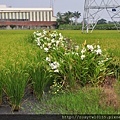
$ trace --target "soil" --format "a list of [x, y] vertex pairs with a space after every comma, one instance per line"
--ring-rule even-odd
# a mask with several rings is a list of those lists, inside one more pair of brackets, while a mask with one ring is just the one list
[[120, 102], [118, 101], [120, 101], [118, 96], [115, 90], [114, 85], [116, 84], [116, 80], [115, 77], [111, 76], [108, 77], [108, 75], [105, 79], [104, 84], [102, 86], [102, 90], [100, 95], [100, 99], [99, 103], [102, 108], [109, 107], [111, 107], [115, 109], [116, 110], [118, 110], [120, 107]]
[[[37, 107], [35, 106], [39, 104], [39, 106], [41, 106], [41, 112], [42, 110], [42, 105], [43, 105], [40, 101], [39, 102], [36, 98], [33, 94], [34, 93], [29, 92], [31, 91], [27, 89], [25, 93], [26, 93], [22, 101], [22, 103], [19, 111], [15, 112], [13, 112], [9, 104], [8, 105], [8, 101], [6, 97], [7, 96], [3, 96], [3, 102], [1, 106], [0, 104], [0, 114], [36, 114], [36, 112], [34, 111], [38, 110], [34, 107]], [[120, 106], [119, 99], [117, 94], [114, 88], [114, 86], [116, 82], [116, 81], [115, 77], [109, 76], [110, 77], [106, 77], [104, 83], [101, 87], [100, 101], [99, 102], [100, 107], [103, 107], [104, 110], [104, 107], [112, 106], [116, 111]], [[47, 100], [49, 98], [45, 97], [48, 96], [44, 94], [43, 97], [43, 101]], [[46, 114], [50, 114], [50, 111], [46, 113]], [[40, 107], [38, 108], [40, 109]]]
[[3, 101], [1, 106], [0, 104], [0, 114], [35, 114], [32, 109], [34, 108], [34, 104], [40, 104], [40, 103], [32, 93], [28, 92], [27, 92], [24, 97], [22, 101], [22, 103], [19, 111], [17, 111], [13, 112], [9, 104], [8, 105], [8, 101], [6, 97], [7, 96], [3, 96]]

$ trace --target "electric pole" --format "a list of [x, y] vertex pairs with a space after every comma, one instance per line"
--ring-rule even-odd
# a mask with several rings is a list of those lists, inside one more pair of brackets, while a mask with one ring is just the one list
[[104, 10], [105, 12], [106, 10], [106, 12], [111, 19], [115, 26], [118, 31], [120, 28], [120, 0], [118, 3], [118, 0], [85, 0], [84, 5], [84, 12], [83, 19], [82, 28], [82, 32], [84, 32], [88, 33], [90, 29], [91, 33], [94, 29], [99, 19], [102, 17], [101, 14], [103, 11], [104, 13], [105, 14]]

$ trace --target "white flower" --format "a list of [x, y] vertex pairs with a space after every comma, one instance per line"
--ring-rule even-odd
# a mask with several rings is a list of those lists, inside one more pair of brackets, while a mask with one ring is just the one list
[[49, 64], [52, 70], [53, 68], [54, 70], [58, 68], [60, 65], [59, 63], [55, 61], [55, 62]]
[[64, 37], [63, 37], [61, 33], [59, 33], [59, 40], [63, 40]]
[[75, 53], [75, 52], [71, 52], [73, 56]]
[[36, 32], [33, 32], [33, 34], [36, 34]]
[[45, 46], [43, 43], [42, 47], [44, 48]]
[[60, 71], [57, 69], [55, 70], [53, 71], [57, 73]]
[[82, 61], [85, 57], [85, 55], [81, 55], [81, 56]]
[[46, 35], [47, 31], [45, 30], [43, 30], [43, 34]]
[[90, 51], [94, 51], [92, 50], [94, 49], [92, 45], [87, 45], [87, 47]]
[[60, 42], [60, 41], [57, 40], [56, 42], [56, 46], [58, 46]]
[[86, 52], [86, 49], [84, 47], [81, 51], [82, 54]]
[[40, 45], [40, 49], [43, 49], [42, 45], [41, 47]]
[[36, 36], [41, 36], [43, 34], [40, 33], [36, 33]]
[[50, 41], [50, 38], [47, 37], [47, 41]]
[[46, 61], [50, 62], [52, 60], [48, 57], [46, 57]]
[[100, 49], [100, 45], [97, 45], [97, 48]]
[[43, 38], [47, 40], [47, 37], [45, 37]]
[[102, 50], [100, 49], [98, 49], [95, 51], [97, 55], [100, 55], [102, 52]]
[[51, 43], [54, 43], [56, 41], [53, 39], [52, 38]]
[[37, 42], [37, 45], [40, 46], [40, 42]]
[[48, 43], [48, 47], [51, 47], [51, 43]]
[[100, 61], [98, 61], [98, 65], [104, 65], [104, 61], [102, 60]]
[[44, 48], [44, 51], [47, 52], [50, 50], [48, 48]]
[[61, 32], [60, 34], [59, 32], [59, 36], [62, 36]]
[[79, 50], [79, 46], [77, 44], [75, 47], [76, 52], [77, 51]]

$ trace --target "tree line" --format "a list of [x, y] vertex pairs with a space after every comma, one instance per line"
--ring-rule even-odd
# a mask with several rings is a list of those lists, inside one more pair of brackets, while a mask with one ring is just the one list
[[[78, 22], [78, 20], [81, 16], [81, 13], [77, 11], [72, 12], [70, 11], [64, 13], [58, 12], [56, 16], [57, 16], [57, 26], [58, 24], [57, 28], [60, 29], [70, 29], [77, 30], [82, 29], [82, 21], [80, 22]], [[114, 22], [110, 21], [105, 20], [107, 19], [101, 18], [103, 19], [99, 19], [97, 23], [97, 27], [96, 25], [95, 29], [102, 30], [115, 30], [116, 28], [114, 24]], [[117, 20], [116, 23], [118, 23]]]
[[80, 18], [81, 14], [81, 13], [77, 11], [73, 12], [68, 11], [68, 12], [63, 13], [59, 12], [57, 14], [57, 21], [58, 25], [68, 24], [73, 25], [73, 24], [77, 25], [78, 23], [78, 19]]

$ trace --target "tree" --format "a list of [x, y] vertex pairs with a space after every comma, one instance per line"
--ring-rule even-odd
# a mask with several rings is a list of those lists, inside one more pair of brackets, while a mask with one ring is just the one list
[[58, 12], [57, 15], [57, 20], [58, 24], [70, 24], [72, 21], [72, 14], [73, 16], [72, 12], [68, 11], [69, 12], [63, 13]]
[[73, 12], [75, 13], [68, 11], [68, 12], [62, 13], [58, 12], [57, 15], [57, 19], [58, 25], [63, 24], [71, 24], [72, 26], [73, 21], [73, 17], [75, 19], [75, 23], [77, 26], [77, 21], [78, 19], [81, 15], [82, 14], [77, 11]]
[[58, 25], [62, 23], [63, 21], [62, 15], [59, 11], [57, 14], [57, 21]]
[[80, 17], [81, 15], [82, 14], [77, 11], [76, 10], [73, 14], [73, 16], [75, 20], [75, 25], [77, 25], [77, 21]]
[[67, 24], [72, 24], [73, 20], [72, 22], [73, 14], [73, 12], [67, 11], [69, 12], [64, 13], [64, 17], [66, 21]]
[[99, 19], [97, 23], [100, 24], [107, 24], [107, 20], [103, 19], [100, 19], [100, 21]]

